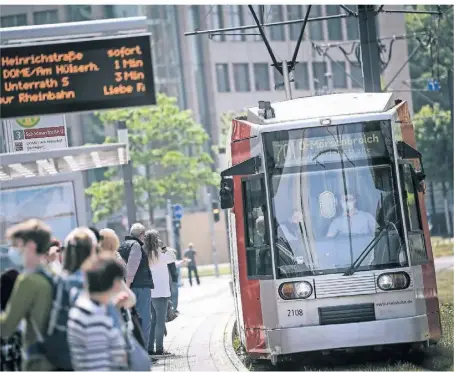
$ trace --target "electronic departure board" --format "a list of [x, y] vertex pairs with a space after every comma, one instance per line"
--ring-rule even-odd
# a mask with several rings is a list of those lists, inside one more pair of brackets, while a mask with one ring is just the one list
[[152, 105], [156, 103], [149, 33], [136, 36], [119, 37], [47, 44], [36, 44], [29, 46], [1, 47], [1, 98], [0, 117], [5, 118], [76, 112], [137, 106]]

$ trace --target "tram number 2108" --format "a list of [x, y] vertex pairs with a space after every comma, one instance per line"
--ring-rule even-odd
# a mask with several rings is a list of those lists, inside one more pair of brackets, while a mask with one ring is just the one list
[[288, 314], [288, 317], [299, 316], [303, 316], [303, 310], [301, 309], [298, 309], [294, 310], [287, 310]]

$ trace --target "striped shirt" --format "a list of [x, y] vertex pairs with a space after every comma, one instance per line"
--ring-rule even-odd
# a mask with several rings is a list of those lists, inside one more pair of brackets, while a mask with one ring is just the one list
[[106, 306], [97, 304], [90, 299], [85, 292], [79, 296], [74, 305], [70, 310], [67, 330], [68, 336], [68, 341], [74, 370], [79, 371], [87, 371], [91, 370], [102, 371], [125, 370], [128, 362], [125, 340], [120, 329], [114, 327], [112, 318], [107, 313]]

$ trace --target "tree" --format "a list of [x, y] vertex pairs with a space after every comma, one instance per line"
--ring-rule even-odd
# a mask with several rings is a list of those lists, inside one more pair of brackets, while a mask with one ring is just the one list
[[[425, 14], [406, 14], [406, 26], [408, 34], [416, 33], [424, 44], [413, 57], [410, 61], [410, 73], [412, 81], [413, 97], [413, 104], [415, 112], [419, 112], [423, 106], [433, 102], [439, 102], [443, 110], [449, 109], [450, 105], [450, 99], [448, 94], [447, 75], [448, 68], [453, 68], [454, 61], [453, 56], [454, 35], [453, 14], [453, 9], [448, 6], [441, 6], [441, 9], [444, 13], [440, 19], [437, 15]], [[424, 90], [427, 88], [428, 80], [433, 78], [441, 81], [441, 92], [422, 93], [420, 90]], [[434, 11], [438, 8], [433, 5], [417, 5], [413, 8], [420, 11]], [[410, 52], [419, 45], [419, 41], [417, 37], [409, 38], [408, 48]], [[422, 35], [423, 30], [427, 32], [427, 35]]]
[[413, 120], [415, 128], [416, 139], [419, 151], [422, 153], [425, 168], [425, 172], [430, 180], [436, 182], [449, 182], [453, 185], [453, 174], [454, 170], [453, 153], [454, 149], [453, 138], [453, 127], [450, 121], [450, 112], [443, 110], [437, 105], [433, 107], [426, 105], [414, 116]]
[[451, 190], [453, 187], [454, 166], [453, 157], [453, 127], [450, 116], [450, 112], [442, 110], [438, 105], [433, 106], [425, 105], [414, 118], [415, 130], [418, 147], [422, 154], [425, 167], [425, 171], [428, 177], [432, 193], [431, 202], [434, 214], [435, 212], [435, 205], [433, 192], [435, 183], [441, 183], [444, 202], [444, 208], [447, 233], [450, 234], [452, 223], [450, 218], [447, 182]]
[[[217, 175], [212, 171], [210, 166], [213, 161], [210, 155], [204, 152], [204, 146], [209, 138], [203, 127], [194, 120], [190, 110], [181, 111], [176, 103], [177, 99], [161, 94], [157, 94], [157, 106], [109, 111], [96, 114], [105, 125], [124, 120], [128, 129], [130, 155], [135, 171], [133, 181], [136, 205], [140, 208], [148, 210], [150, 223], [154, 224], [154, 209], [159, 206], [164, 206], [168, 198], [175, 203], [186, 205], [192, 202], [201, 186], [210, 185], [216, 185], [218, 180]], [[116, 168], [106, 172], [107, 180], [93, 183], [86, 192], [91, 198], [91, 205], [94, 215], [95, 222], [112, 214], [120, 209], [124, 204], [124, 196], [123, 183]], [[110, 138], [105, 142], [111, 142]], [[141, 175], [140, 169], [144, 170]]]
[[219, 136], [218, 145], [213, 147], [213, 151], [220, 154], [225, 152], [227, 144], [229, 131], [232, 125], [232, 120], [236, 118], [246, 116], [246, 112], [236, 113], [233, 111], [229, 111], [221, 114], [220, 119]]

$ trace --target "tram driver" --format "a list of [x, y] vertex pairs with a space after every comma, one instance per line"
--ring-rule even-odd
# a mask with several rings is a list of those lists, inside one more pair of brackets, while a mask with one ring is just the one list
[[355, 235], [361, 235], [374, 234], [378, 226], [375, 218], [370, 213], [356, 209], [356, 199], [355, 195], [349, 193], [341, 198], [341, 207], [343, 211], [342, 215], [335, 218], [331, 223], [327, 234], [327, 238], [333, 238], [338, 235], [342, 235], [346, 236], [350, 234]]

